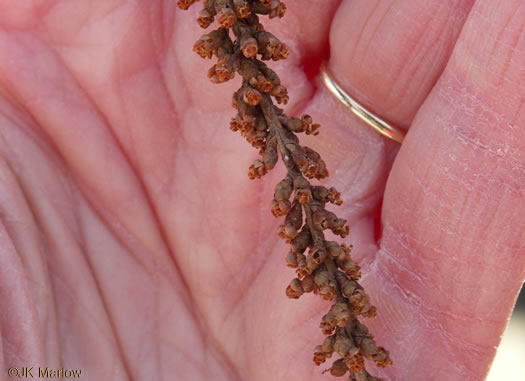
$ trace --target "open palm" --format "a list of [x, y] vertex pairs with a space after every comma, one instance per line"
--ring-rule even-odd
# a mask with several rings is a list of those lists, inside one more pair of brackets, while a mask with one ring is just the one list
[[[220, 86], [210, 84], [204, 75], [209, 64], [190, 52], [193, 42], [203, 33], [195, 23], [196, 8], [187, 13], [176, 10], [175, 0], [45, 0], [26, 2], [0, 0], [0, 326], [2, 337], [2, 378], [10, 367], [43, 367], [81, 369], [85, 380], [329, 380], [311, 361], [313, 347], [323, 339], [317, 324], [329, 305], [310, 295], [293, 302], [283, 292], [294, 273], [283, 264], [287, 246], [276, 238], [277, 221], [270, 216], [269, 207], [274, 185], [285, 173], [280, 167], [261, 180], [251, 182], [245, 173], [256, 152], [226, 127], [233, 112], [230, 98], [239, 80]], [[488, 369], [524, 275], [525, 140], [524, 123], [525, 8], [520, 0], [337, 0], [309, 1], [288, 0], [287, 16], [268, 27], [292, 48], [291, 58], [274, 66], [290, 92], [289, 114], [310, 113], [322, 126], [321, 135], [308, 144], [319, 150], [332, 172], [328, 183], [339, 188], [346, 203], [337, 212], [349, 220], [355, 257], [363, 267], [363, 282], [378, 310], [378, 317], [367, 322], [379, 343], [391, 351], [394, 367], [384, 370], [369, 369], [389, 380], [481, 380]], [[330, 44], [330, 67], [347, 90], [386, 119], [411, 129], [401, 150], [358, 122], [320, 86], [316, 71]]]

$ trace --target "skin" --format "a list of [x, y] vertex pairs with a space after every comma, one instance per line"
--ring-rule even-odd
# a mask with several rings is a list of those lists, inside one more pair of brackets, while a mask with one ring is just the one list
[[[193, 42], [203, 33], [194, 22], [198, 6], [186, 13], [176, 10], [175, 1], [45, 0], [26, 2], [0, 1], [0, 288], [1, 375], [10, 367], [43, 367], [80, 369], [88, 380], [330, 380], [311, 361], [313, 347], [323, 339], [317, 324], [330, 305], [309, 294], [296, 301], [285, 298], [284, 291], [294, 272], [283, 264], [287, 246], [275, 236], [278, 223], [268, 212], [274, 186], [285, 174], [280, 165], [260, 181], [249, 181], [245, 172], [257, 153], [227, 127], [232, 112], [230, 95], [239, 85], [239, 79], [220, 86], [208, 83], [205, 73], [211, 63], [190, 52]], [[303, 143], [319, 151], [332, 173], [326, 184], [337, 186], [345, 202], [336, 212], [349, 221], [355, 258], [362, 264], [363, 283], [378, 311], [378, 317], [366, 321], [379, 344], [389, 348], [395, 365], [385, 370], [369, 369], [387, 380], [481, 380], [487, 372], [524, 277], [525, 139], [524, 128], [525, 8], [521, 0], [369, 0], [302, 2], [289, 0], [286, 19], [266, 24], [294, 51], [288, 60], [273, 64], [292, 96], [286, 111], [292, 116], [307, 112], [323, 125], [319, 137], [301, 137]], [[401, 148], [361, 124], [320, 85], [315, 70], [330, 45], [330, 68], [345, 89], [378, 114], [409, 131]]]

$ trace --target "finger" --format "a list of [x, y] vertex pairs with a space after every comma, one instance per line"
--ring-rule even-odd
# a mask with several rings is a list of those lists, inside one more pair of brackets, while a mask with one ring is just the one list
[[400, 150], [389, 179], [384, 202], [384, 236], [370, 276], [380, 281], [375, 292], [384, 289], [378, 310], [383, 311], [374, 323], [390, 332], [384, 338], [388, 346], [401, 345], [402, 349], [393, 354], [398, 375], [414, 379], [481, 380], [485, 376], [525, 274], [525, 223], [522, 216], [525, 205], [525, 134], [523, 129], [525, 92], [522, 83], [525, 60], [525, 8], [520, 0], [504, 1], [479, 0], [472, 10], [449, 64], [411, 127], [411, 132]]
[[[398, 125], [407, 127], [444, 67], [473, 1], [399, 0], [376, 1], [356, 0], [342, 2], [334, 18], [330, 34], [331, 53], [330, 66], [335, 78], [348, 93], [380, 116]], [[330, 180], [342, 192], [345, 203], [344, 217], [353, 222], [350, 239], [355, 244], [354, 257], [360, 260], [377, 249], [376, 239], [379, 232], [379, 209], [388, 172], [399, 144], [389, 141], [359, 121], [322, 86], [311, 104], [316, 111], [312, 114], [320, 121], [327, 132], [314, 143], [336, 175]]]
[[407, 127], [442, 71], [474, 0], [453, 0], [441, 1], [415, 0], [357, 0], [346, 2], [342, 2], [333, 23], [331, 35], [331, 55], [330, 64], [342, 85], [351, 95], [386, 119], [397, 124]]

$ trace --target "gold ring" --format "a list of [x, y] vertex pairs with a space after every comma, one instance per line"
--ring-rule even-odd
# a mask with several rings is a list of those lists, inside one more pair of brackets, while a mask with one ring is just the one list
[[384, 136], [401, 144], [405, 136], [405, 132], [398, 128], [391, 125], [375, 115], [361, 105], [343, 90], [339, 85], [332, 77], [330, 72], [326, 64], [322, 64], [320, 73], [322, 81], [331, 93], [348, 108], [355, 115], [369, 126]]

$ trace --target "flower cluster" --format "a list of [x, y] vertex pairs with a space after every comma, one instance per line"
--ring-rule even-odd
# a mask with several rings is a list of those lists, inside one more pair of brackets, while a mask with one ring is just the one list
[[[308, 179], [323, 179], [329, 175], [325, 163], [316, 151], [299, 143], [298, 133], [318, 135], [319, 127], [308, 114], [299, 118], [289, 117], [273, 103], [287, 104], [288, 94], [279, 77], [264, 61], [285, 59], [289, 53], [288, 47], [272, 34], [265, 30], [259, 19], [259, 15], [266, 15], [270, 18], [285, 16], [286, 6], [279, 0], [205, 0], [197, 21], [201, 27], [206, 28], [216, 21], [220, 28], [202, 36], [194, 45], [194, 51], [204, 58], [217, 57], [217, 62], [209, 69], [208, 76], [213, 83], [220, 83], [230, 80], [237, 74], [242, 78], [242, 86], [234, 93], [232, 103], [237, 113], [231, 120], [230, 129], [239, 132], [251, 145], [259, 150], [261, 156], [249, 167], [248, 176], [252, 179], [261, 178], [276, 165], [280, 154], [287, 171], [286, 177], [276, 185], [271, 207], [272, 215], [285, 218], [277, 234], [291, 246], [286, 258], [287, 265], [296, 270], [297, 277], [291, 281], [285, 295], [294, 299], [311, 292], [334, 304], [322, 318], [320, 328], [327, 338], [314, 349], [314, 362], [319, 366], [336, 352], [340, 357], [326, 371], [335, 376], [349, 375], [349, 380], [361, 381], [380, 380], [368, 373], [364, 365], [364, 359], [371, 360], [382, 368], [391, 364], [388, 351], [376, 345], [366, 326], [359, 321], [358, 316], [367, 318], [375, 316], [376, 310], [365, 291], [358, 282], [361, 276], [360, 269], [350, 256], [352, 247], [324, 239], [326, 229], [343, 239], [349, 234], [349, 228], [345, 220], [325, 208], [327, 204], [342, 205], [340, 194], [335, 188], [311, 184]], [[178, 7], [186, 9], [199, 0], [178, 0]]]

